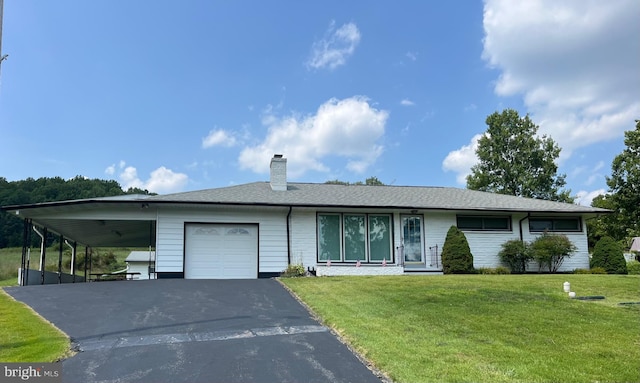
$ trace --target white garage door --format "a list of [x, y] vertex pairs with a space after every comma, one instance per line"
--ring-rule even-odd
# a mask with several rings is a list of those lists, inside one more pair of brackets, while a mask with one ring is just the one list
[[186, 224], [185, 264], [185, 279], [252, 279], [257, 278], [258, 270], [258, 232], [257, 225], [249, 224]]

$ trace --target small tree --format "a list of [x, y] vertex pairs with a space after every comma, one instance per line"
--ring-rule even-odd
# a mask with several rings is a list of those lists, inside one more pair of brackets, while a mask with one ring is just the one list
[[570, 258], [577, 249], [575, 245], [564, 235], [553, 235], [546, 232], [542, 235], [531, 242], [531, 250], [533, 258], [536, 260], [539, 266], [539, 271], [542, 271], [546, 267], [550, 273], [554, 273], [560, 268], [565, 258]]
[[511, 272], [515, 274], [521, 274], [525, 272], [527, 263], [534, 259], [527, 243], [520, 240], [511, 240], [502, 244], [502, 249], [498, 254], [502, 263], [510, 268]]
[[446, 237], [442, 252], [442, 258], [443, 272], [446, 274], [457, 274], [474, 273], [473, 260], [473, 256], [470, 250], [468, 242], [464, 233], [455, 226], [451, 226]]
[[605, 236], [599, 240], [596, 244], [590, 264], [590, 268], [600, 267], [604, 268], [608, 274], [627, 274], [627, 264], [623, 254], [623, 250], [619, 243], [612, 238], [607, 236]]

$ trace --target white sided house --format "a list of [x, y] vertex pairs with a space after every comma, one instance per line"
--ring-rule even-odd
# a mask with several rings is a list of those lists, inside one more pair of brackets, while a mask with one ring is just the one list
[[278, 154], [271, 159], [271, 181], [158, 196], [129, 196], [55, 202], [4, 208], [32, 224], [56, 233], [69, 240], [91, 247], [111, 246], [152, 247], [155, 251], [155, 270], [158, 278], [217, 279], [241, 279], [278, 276], [290, 264], [300, 264], [319, 275], [364, 275], [422, 273], [440, 273], [442, 269], [440, 255], [448, 229], [454, 224], [467, 235], [476, 268], [500, 266], [498, 254], [504, 241], [515, 239], [530, 241], [545, 231], [567, 235], [577, 248], [577, 252], [562, 265], [560, 272], [589, 267], [586, 228], [586, 220], [609, 211], [603, 209], [447, 187], [376, 186], [300, 183], [289, 183], [286, 176], [286, 159]]

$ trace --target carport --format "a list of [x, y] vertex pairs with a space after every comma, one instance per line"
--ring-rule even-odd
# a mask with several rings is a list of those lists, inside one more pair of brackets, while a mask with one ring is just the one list
[[[91, 272], [92, 248], [109, 247], [133, 247], [154, 249], [156, 241], [156, 217], [146, 201], [148, 195], [127, 195], [123, 196], [108, 197], [34, 204], [6, 206], [2, 208], [23, 220], [23, 243], [19, 279], [19, 285], [61, 283], [73, 283], [89, 280], [88, 276]], [[46, 247], [41, 245], [38, 257], [39, 266], [37, 270], [33, 269], [31, 246], [34, 236], [39, 236], [41, 244], [50, 233], [59, 237], [58, 272], [45, 271]], [[84, 273], [84, 277], [75, 276], [78, 256], [78, 248], [84, 248]], [[63, 271], [62, 259], [65, 247], [71, 250], [71, 269]]]

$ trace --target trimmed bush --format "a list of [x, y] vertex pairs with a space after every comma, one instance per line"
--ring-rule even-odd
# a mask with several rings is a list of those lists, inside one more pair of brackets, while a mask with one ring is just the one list
[[306, 272], [304, 266], [301, 264], [289, 264], [286, 269], [282, 272], [280, 276], [283, 277], [301, 277], [305, 276]]
[[561, 266], [565, 258], [570, 258], [577, 249], [575, 245], [564, 235], [557, 235], [545, 233], [531, 242], [530, 248], [532, 253], [533, 259], [537, 261], [540, 271], [546, 268], [551, 273], [555, 273]]
[[603, 237], [596, 243], [590, 264], [591, 268], [598, 267], [604, 268], [608, 274], [627, 274], [627, 264], [623, 252], [622, 246], [611, 237], [607, 236]]
[[604, 268], [600, 267], [595, 267], [591, 269], [590, 268], [590, 273], [593, 274], [607, 274], [607, 272]]
[[463, 232], [459, 230], [456, 226], [451, 226], [447, 234], [443, 248], [441, 257], [442, 257], [443, 272], [446, 274], [471, 274], [475, 273], [473, 265], [473, 256], [471, 253], [466, 237]]
[[518, 240], [511, 240], [502, 244], [502, 249], [498, 254], [501, 262], [511, 270], [511, 273], [517, 274], [521, 274], [525, 273], [527, 263], [533, 259], [532, 255], [526, 242]]
[[627, 262], [627, 268], [628, 274], [633, 275], [640, 275], [640, 262], [636, 261], [629, 261], [631, 262]]

